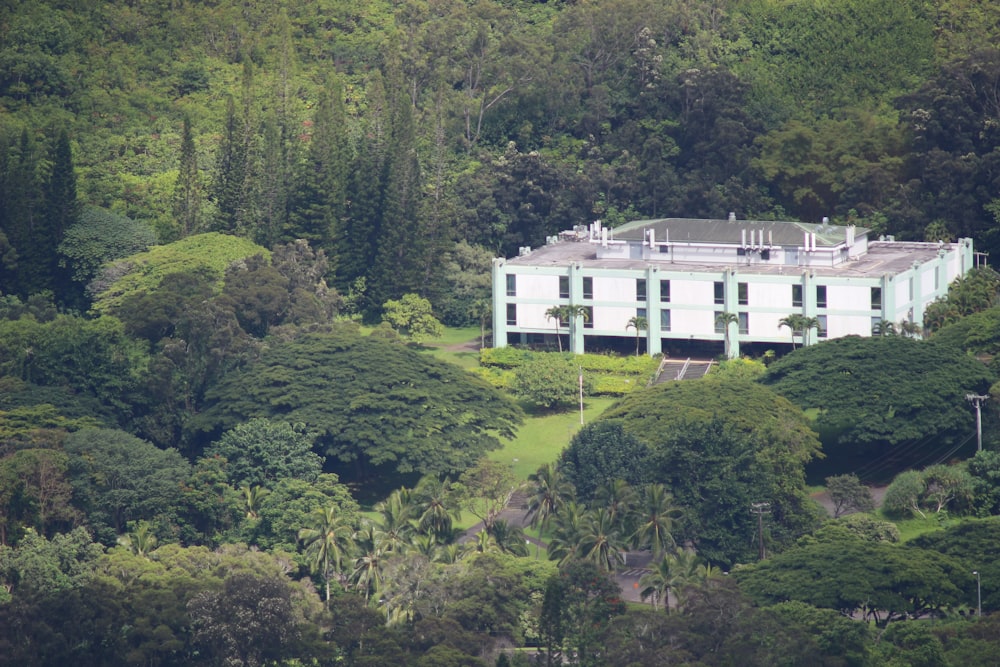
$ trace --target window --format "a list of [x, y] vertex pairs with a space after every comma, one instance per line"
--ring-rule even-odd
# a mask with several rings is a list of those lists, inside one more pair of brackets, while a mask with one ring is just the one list
[[817, 315], [818, 327], [818, 333], [820, 338], [827, 338], [827, 315]]
[[506, 309], [506, 313], [507, 325], [516, 326], [517, 322], [517, 309], [516, 304], [507, 304]]
[[593, 307], [588, 307], [585, 308], [587, 314], [584, 317], [584, 329], [594, 329], [594, 314]]
[[871, 287], [871, 310], [882, 310], [882, 291], [881, 287]]
[[583, 299], [593, 299], [593, 277], [583, 277]]
[[738, 313], [739, 323], [739, 333], [743, 335], [749, 334], [749, 313], [743, 312]]
[[506, 274], [506, 296], [516, 296], [516, 274]]
[[827, 308], [827, 287], [824, 285], [818, 285], [816, 288], [816, 299], [818, 308]]
[[937, 291], [940, 289], [940, 267], [935, 267], [934, 272], [934, 290]]
[[636, 279], [636, 301], [647, 301], [647, 283], [646, 279]]
[[660, 310], [660, 327], [661, 331], [665, 332], [669, 332], [671, 329], [671, 315], [670, 310]]
[[637, 308], [636, 311], [636, 318], [640, 318], [647, 319], [647, 309], [645, 308]]
[[568, 299], [570, 291], [569, 284], [569, 276], [559, 276], [559, 299]]
[[799, 308], [803, 306], [803, 289], [802, 285], [792, 285], [792, 307], [799, 307]]
[[726, 330], [726, 325], [721, 321], [722, 311], [717, 311], [713, 313], [715, 325], [714, 333], [720, 334], [724, 334]]
[[670, 294], [670, 280], [660, 280], [660, 301], [664, 303], [669, 303], [671, 299]]
[[714, 303], [718, 305], [719, 304], [725, 304], [724, 285], [722, 282], [714, 282]]
[[871, 329], [873, 335], [881, 335], [884, 333], [883, 328], [883, 319], [879, 316], [871, 316]]
[[914, 279], [911, 277], [908, 281], [908, 298], [911, 302], [914, 298]]
[[738, 284], [738, 305], [748, 305], [749, 301], [749, 294], [748, 283], [742, 282]]

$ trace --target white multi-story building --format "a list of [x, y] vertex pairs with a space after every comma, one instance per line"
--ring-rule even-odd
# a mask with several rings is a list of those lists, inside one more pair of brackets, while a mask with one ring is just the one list
[[[870, 336], [881, 322], [922, 324], [925, 306], [946, 293], [949, 283], [972, 268], [974, 259], [972, 239], [961, 239], [955, 243], [898, 242], [890, 238], [869, 241], [869, 230], [828, 224], [738, 220], [732, 215], [726, 220], [665, 219], [636, 221], [611, 230], [599, 222], [551, 237], [542, 249], [522, 248], [518, 257], [493, 261], [494, 346], [551, 341], [557, 332], [569, 336], [571, 351], [583, 353], [589, 339], [612, 337], [635, 339], [634, 318], [644, 318], [646, 350], [655, 355], [673, 342], [729, 341], [729, 357], [739, 356], [739, 343], [790, 344], [792, 333], [778, 322], [792, 314], [816, 319], [817, 327], [805, 332], [804, 343], [850, 335]], [[560, 323], [548, 315], [552, 306], [575, 305], [587, 313]]]

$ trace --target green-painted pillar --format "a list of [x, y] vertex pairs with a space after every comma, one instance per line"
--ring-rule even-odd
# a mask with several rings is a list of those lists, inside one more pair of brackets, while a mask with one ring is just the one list
[[492, 264], [493, 311], [492, 315], [493, 325], [493, 348], [506, 347], [508, 335], [506, 315], [507, 308], [506, 283], [506, 263], [504, 258], [494, 258]]
[[647, 351], [650, 356], [660, 354], [662, 350], [661, 346], [660, 313], [661, 308], [660, 293], [659, 267], [652, 266], [647, 269], [647, 301], [646, 308], [648, 325], [647, 334]]

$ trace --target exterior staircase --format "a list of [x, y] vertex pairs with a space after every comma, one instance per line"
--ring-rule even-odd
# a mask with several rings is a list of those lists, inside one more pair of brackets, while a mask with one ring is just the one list
[[659, 384], [670, 381], [689, 380], [702, 378], [707, 374], [714, 362], [713, 360], [694, 360], [689, 358], [685, 360], [673, 360], [665, 359], [661, 364], [653, 384]]

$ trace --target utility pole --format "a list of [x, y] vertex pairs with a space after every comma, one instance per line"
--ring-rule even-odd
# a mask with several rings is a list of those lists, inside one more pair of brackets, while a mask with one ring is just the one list
[[766, 552], [763, 537], [763, 515], [770, 512], [770, 502], [758, 502], [756, 503], [752, 503], [751, 512], [756, 514], [758, 518], [758, 531], [759, 553], [759, 559], [763, 561], [766, 557]]
[[981, 413], [981, 406], [983, 402], [989, 399], [989, 395], [979, 395], [970, 393], [966, 395], [966, 400], [972, 402], [976, 410], [977, 443], [977, 451], [982, 451], [982, 436]]

